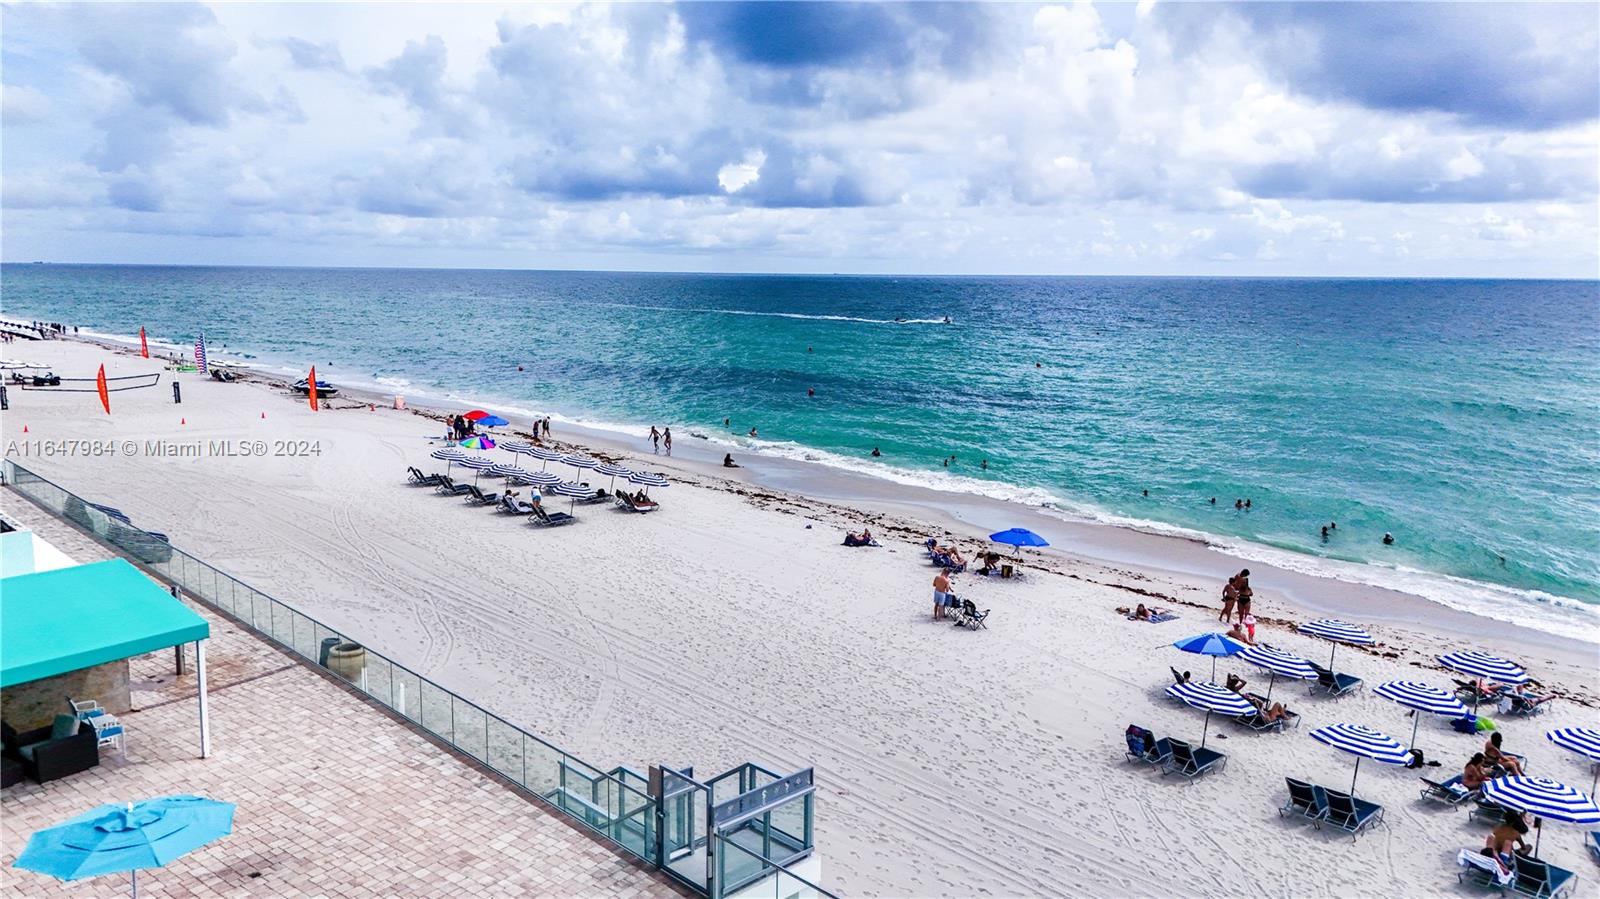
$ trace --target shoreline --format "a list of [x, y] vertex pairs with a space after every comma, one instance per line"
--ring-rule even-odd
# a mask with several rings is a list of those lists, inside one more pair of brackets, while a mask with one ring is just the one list
[[[967, 543], [988, 545], [980, 521], [993, 522], [992, 530], [1022, 525], [1047, 536], [1052, 547], [1027, 551], [1025, 564], [1127, 592], [1133, 604], [1144, 596], [1197, 609], [1218, 610], [1221, 583], [1235, 566], [1249, 567], [1257, 590], [1257, 620], [1276, 623], [1326, 616], [1475, 640], [1492, 633], [1494, 645], [1520, 647], [1576, 665], [1600, 665], [1600, 631], [1590, 641], [1448, 605], [1416, 593], [1323, 574], [1295, 570], [1255, 556], [1228, 551], [1201, 538], [1157, 533], [1105, 522], [1067, 520], [1038, 507], [987, 497], [906, 484], [800, 460], [746, 451], [739, 469], [723, 469], [718, 455], [731, 449], [698, 436], [676, 440], [674, 456], [647, 454], [643, 435], [632, 441], [614, 430], [564, 419], [551, 442], [612, 460], [632, 455], [651, 459], [662, 471], [695, 477], [698, 486], [744, 495], [748, 500], [802, 511], [826, 507], [829, 523], [848, 528], [855, 522], [886, 522], [910, 535], [935, 533]], [[397, 390], [339, 386], [340, 396], [328, 402], [389, 408]], [[451, 412], [438, 404], [453, 401], [424, 392], [406, 394], [406, 412], [442, 424]], [[288, 392], [293, 378], [240, 361], [241, 381], [258, 380], [268, 388]], [[138, 357], [125, 337], [97, 334], [67, 335], [66, 339]], [[511, 424], [501, 430], [529, 439], [532, 416], [522, 412], [501, 411]], [[1600, 690], [1566, 690], [1563, 695], [1600, 707]], [[152, 350], [152, 360], [171, 361]]]

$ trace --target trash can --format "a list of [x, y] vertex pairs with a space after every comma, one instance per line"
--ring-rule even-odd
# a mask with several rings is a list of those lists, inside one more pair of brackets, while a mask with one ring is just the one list
[[329, 670], [353, 683], [360, 683], [361, 677], [365, 664], [365, 649], [357, 643], [341, 642], [329, 649], [326, 666]]

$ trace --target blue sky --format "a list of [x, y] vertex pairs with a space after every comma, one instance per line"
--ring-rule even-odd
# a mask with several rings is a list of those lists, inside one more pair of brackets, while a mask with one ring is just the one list
[[1599, 277], [1600, 8], [1593, 4], [787, 4], [472, 5], [276, 4], [7, 5], [0, 12], [4, 89], [0, 134], [0, 250], [6, 260], [851, 272]]

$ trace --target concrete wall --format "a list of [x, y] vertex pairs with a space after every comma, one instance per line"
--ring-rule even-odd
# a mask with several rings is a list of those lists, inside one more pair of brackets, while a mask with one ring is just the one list
[[7, 688], [0, 692], [0, 718], [19, 732], [52, 724], [55, 715], [68, 712], [66, 696], [79, 701], [94, 699], [111, 714], [122, 714], [130, 709], [129, 664], [125, 659]]

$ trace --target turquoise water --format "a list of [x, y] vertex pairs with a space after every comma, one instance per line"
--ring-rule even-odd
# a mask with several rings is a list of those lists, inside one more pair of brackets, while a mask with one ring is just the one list
[[[8, 317], [61, 320], [108, 334], [138, 333], [185, 345], [203, 327], [214, 350], [297, 371], [314, 362], [331, 379], [474, 397], [590, 422], [671, 426], [744, 445], [751, 426], [760, 429], [754, 448], [904, 480], [1052, 506], [1066, 515], [1148, 524], [1272, 546], [1303, 558], [1371, 563], [1399, 577], [1424, 572], [1500, 587], [1512, 599], [1600, 603], [1600, 291], [1596, 282], [1001, 278], [863, 278], [523, 272], [5, 265], [1, 287]], [[1331, 520], [1339, 527], [1325, 543], [1318, 528]]]

